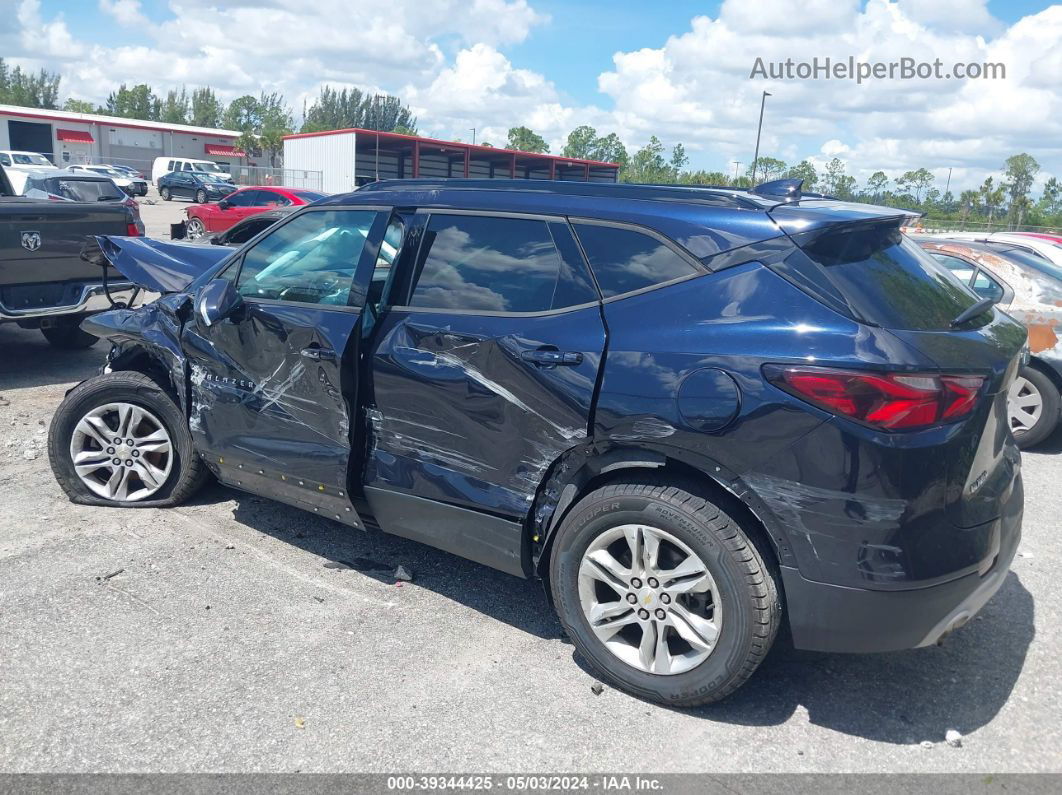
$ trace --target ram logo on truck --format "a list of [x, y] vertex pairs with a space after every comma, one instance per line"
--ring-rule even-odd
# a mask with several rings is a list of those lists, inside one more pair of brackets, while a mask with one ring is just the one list
[[38, 250], [42, 243], [40, 231], [23, 231], [21, 234], [21, 246], [31, 252]]

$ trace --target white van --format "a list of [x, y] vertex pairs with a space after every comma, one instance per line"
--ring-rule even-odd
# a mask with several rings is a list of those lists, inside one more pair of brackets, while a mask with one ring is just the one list
[[211, 161], [168, 156], [155, 158], [153, 165], [151, 175], [152, 180], [155, 184], [161, 176], [176, 171], [203, 172], [218, 176], [226, 181], [231, 181], [231, 175], [228, 168]]

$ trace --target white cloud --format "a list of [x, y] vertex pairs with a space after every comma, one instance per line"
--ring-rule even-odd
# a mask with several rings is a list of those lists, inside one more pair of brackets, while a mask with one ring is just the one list
[[101, 11], [111, 17], [122, 27], [135, 28], [144, 28], [149, 27], [151, 23], [143, 14], [141, 10], [140, 0], [99, 0], [99, 6]]

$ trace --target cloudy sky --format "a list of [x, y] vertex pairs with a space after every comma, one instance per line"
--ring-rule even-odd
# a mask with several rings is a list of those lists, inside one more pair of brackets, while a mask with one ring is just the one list
[[[506, 128], [523, 123], [543, 135], [557, 152], [571, 128], [589, 123], [603, 133], [616, 131], [632, 151], [655, 133], [668, 147], [682, 141], [694, 167], [732, 172], [736, 160], [745, 168], [752, 157], [761, 92], [769, 90], [761, 152], [792, 163], [807, 157], [819, 165], [837, 155], [861, 181], [878, 168], [891, 175], [927, 166], [943, 184], [951, 167], [953, 189], [973, 186], [1018, 151], [1033, 153], [1047, 174], [1062, 175], [1062, 5], [1025, 0], [743, 0], [698, 3], [687, 0], [395, 0], [384, 3], [355, 0], [66, 0], [0, 0], [0, 53], [13, 62], [63, 73], [62, 95], [100, 102], [120, 83], [149, 82], [158, 92], [171, 87], [211, 85], [226, 99], [262, 90], [283, 92], [297, 113], [324, 83], [398, 94], [414, 108], [422, 133], [469, 140], [474, 126], [478, 139], [503, 144]], [[755, 62], [808, 61], [815, 57], [885, 63], [905, 58], [943, 62], [945, 73], [956, 63], [1004, 63], [1006, 79], [818, 80], [749, 78]]]

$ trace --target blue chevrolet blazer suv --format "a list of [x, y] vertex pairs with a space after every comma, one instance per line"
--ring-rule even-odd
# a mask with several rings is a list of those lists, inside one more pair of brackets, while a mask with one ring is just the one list
[[798, 181], [778, 181], [749, 190], [537, 181], [419, 180], [384, 181], [316, 202], [278, 221], [237, 250], [134, 238], [101, 237], [91, 257], [159, 298], [138, 309], [120, 308], [86, 319], [82, 329], [113, 344], [102, 373], [70, 390], [51, 424], [49, 452], [56, 478], [72, 501], [106, 506], [166, 507], [186, 499], [208, 478], [320, 514], [355, 530], [404, 536], [521, 577], [540, 578], [567, 634], [598, 676], [645, 699], [684, 707], [721, 699], [748, 680], [783, 629], [798, 649], [877, 653], [934, 644], [969, 620], [1001, 586], [1019, 541], [1023, 501], [1019, 456], [1007, 421], [1007, 390], [1025, 356], [1025, 329], [960, 282], [901, 233], [908, 212], [803, 193]]

